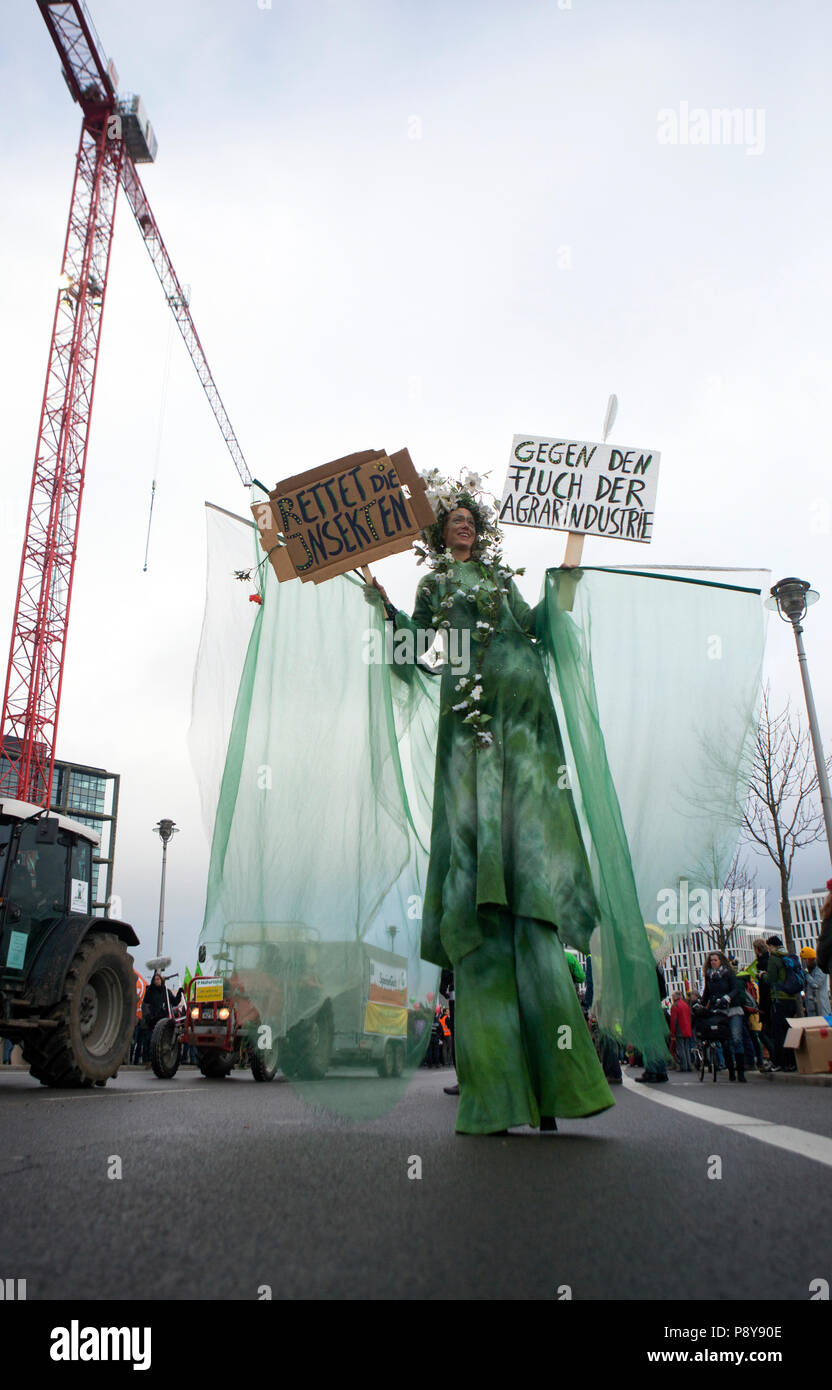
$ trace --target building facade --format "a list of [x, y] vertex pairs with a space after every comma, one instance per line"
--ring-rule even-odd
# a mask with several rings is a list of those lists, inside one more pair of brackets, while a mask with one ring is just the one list
[[[94, 829], [100, 835], [100, 843], [92, 859], [92, 910], [95, 915], [109, 916], [108, 907], [111, 900], [119, 797], [120, 775], [102, 769], [55, 759], [50, 808]], [[16, 740], [5, 739], [11, 755], [4, 754], [0, 768], [0, 793], [16, 799], [17, 769], [14, 761]]]
[[55, 760], [50, 809], [66, 815], [97, 831], [101, 839], [92, 861], [93, 912], [97, 915], [108, 915], [112, 892], [120, 781], [120, 776], [102, 769]]
[[[662, 962], [668, 990], [701, 989], [707, 957], [716, 948], [714, 940], [701, 928], [691, 928], [688, 934]], [[820, 930], [820, 913], [827, 894], [825, 889], [789, 897], [794, 944], [797, 954], [804, 947], [815, 949]], [[754, 956], [752, 943], [755, 938], [779, 934], [785, 941], [783, 927], [738, 925], [730, 939], [727, 954], [737, 958], [741, 968], [750, 963]]]
[[820, 913], [827, 894], [826, 889], [818, 889], [809, 893], [789, 897], [790, 912], [795, 949], [799, 952], [801, 948], [808, 946], [815, 951], [817, 939], [820, 933]]

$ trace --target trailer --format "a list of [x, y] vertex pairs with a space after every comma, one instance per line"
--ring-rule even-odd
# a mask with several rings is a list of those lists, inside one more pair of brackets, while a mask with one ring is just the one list
[[[277, 1044], [280, 1069], [290, 1078], [321, 1079], [333, 1065], [373, 1065], [382, 1077], [400, 1076], [405, 1066], [408, 1039], [407, 958], [366, 941], [324, 942], [315, 931], [297, 923], [228, 923], [220, 947], [214, 954], [218, 973], [234, 981], [238, 996], [244, 997]], [[207, 959], [207, 947], [201, 946], [200, 959]]]

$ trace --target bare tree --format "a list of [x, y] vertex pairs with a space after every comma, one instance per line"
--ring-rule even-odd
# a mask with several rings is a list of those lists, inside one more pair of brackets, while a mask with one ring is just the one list
[[779, 873], [781, 893], [781, 912], [787, 949], [793, 953], [794, 947], [789, 900], [789, 884], [796, 851], [822, 838], [824, 831], [823, 817], [814, 800], [818, 787], [818, 778], [808, 733], [802, 726], [799, 714], [793, 711], [789, 701], [779, 714], [772, 712], [769, 685], [764, 688], [760, 718], [752, 757], [748, 797], [743, 818], [744, 831], [747, 838], [772, 859]]
[[[703, 933], [713, 948], [728, 955], [738, 927], [747, 924], [754, 900], [754, 882], [738, 848], [724, 877], [720, 891], [712, 894], [708, 926], [703, 928]], [[718, 882], [718, 865], [714, 855], [714, 881]]]

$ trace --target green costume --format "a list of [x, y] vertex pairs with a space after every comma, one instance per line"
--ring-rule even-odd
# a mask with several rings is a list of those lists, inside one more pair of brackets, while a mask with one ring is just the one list
[[414, 618], [396, 615], [397, 627], [434, 626], [434, 613], [472, 636], [472, 665], [490, 721], [478, 731], [445, 706], [463, 702], [453, 675], [428, 673], [411, 655], [399, 660], [392, 629], [360, 580], [344, 574], [323, 584], [279, 583], [267, 564], [243, 586], [231, 577], [263, 558], [255, 532], [244, 522], [209, 507], [208, 598], [195, 682], [191, 742], [211, 846], [203, 932], [207, 971], [234, 969], [280, 1038], [299, 1027], [333, 1040], [331, 1076], [294, 1082], [313, 1103], [361, 1120], [390, 1111], [402, 1094], [408, 1075], [381, 1083], [368, 1065], [342, 1073], [341, 1058], [371, 1062], [385, 1037], [415, 1061], [425, 1041], [418, 1024], [433, 1015], [441, 963], [456, 966], [463, 1126], [476, 1130], [537, 1121], [538, 1114], [576, 1115], [611, 1104], [592, 1057], [562, 947], [591, 953], [599, 1032], [634, 1045], [650, 1062], [665, 1059], [665, 1026], [645, 922], [688, 931], [665, 907], [714, 882], [712, 865], [729, 863], [736, 847], [743, 751], [753, 744], [763, 634], [759, 588], [723, 575], [548, 570], [533, 612], [513, 588], [493, 607], [495, 632], [484, 648], [473, 641], [479, 619], [465, 595], [483, 576], [466, 564], [446, 579], [441, 560], [419, 589]]
[[557, 929], [563, 922], [589, 937], [598, 917], [589, 869], [566, 773], [566, 760], [540, 651], [532, 640], [536, 616], [511, 582], [500, 606], [493, 635], [484, 648], [478, 636], [479, 609], [470, 591], [478, 584], [493, 592], [498, 588], [487, 566], [469, 560], [421, 580], [412, 618], [396, 613], [396, 628], [430, 629], [439, 610], [457, 633], [470, 633], [470, 657], [493, 742], [479, 748], [461, 710], [454, 711], [459, 670], [448, 664], [442, 676], [429, 866], [422, 923], [422, 957], [455, 970], [457, 1065], [460, 1087], [458, 1131], [476, 1133], [539, 1122], [540, 1115], [575, 1116], [594, 1113], [614, 1103], [583, 1019]]

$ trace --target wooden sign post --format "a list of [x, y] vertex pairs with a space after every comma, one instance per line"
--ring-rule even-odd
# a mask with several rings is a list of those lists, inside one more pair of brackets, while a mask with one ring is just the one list
[[[570, 531], [568, 535], [564, 555], [563, 566], [578, 567], [581, 561], [585, 532]], [[610, 394], [603, 427], [602, 440], [605, 444], [617, 414], [618, 402], [616, 394]]]
[[353, 454], [281, 481], [269, 495], [269, 502], [255, 503], [251, 508], [260, 533], [261, 545], [269, 557], [279, 581], [296, 578], [317, 583], [360, 567], [367, 583], [372, 582], [368, 562], [409, 549], [415, 537], [436, 521], [423, 478], [418, 474], [406, 448], [388, 457], [385, 451], [369, 450]]

